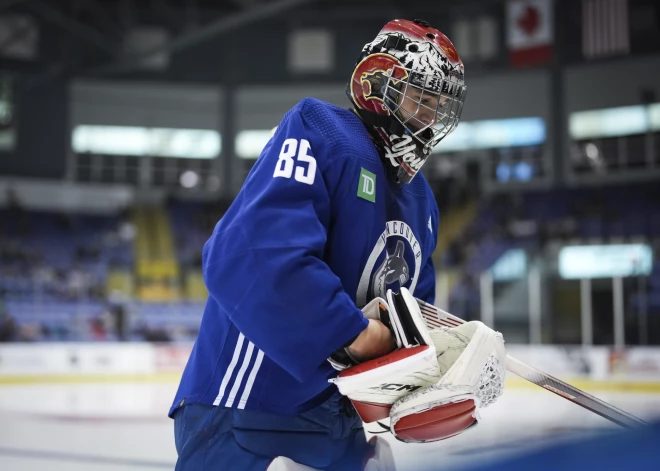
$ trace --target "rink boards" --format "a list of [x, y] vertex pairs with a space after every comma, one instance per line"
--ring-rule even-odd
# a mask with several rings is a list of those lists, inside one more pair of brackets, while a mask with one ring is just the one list
[[[0, 385], [47, 383], [132, 382], [177, 382], [184, 368], [192, 347], [190, 344], [108, 343], [53, 343], [49, 344], [12, 344], [0, 345]], [[569, 382], [578, 388], [648, 392], [660, 392], [660, 347], [634, 347], [623, 349], [615, 349], [607, 347], [595, 347], [507, 345], [508, 353], [543, 371]], [[535, 387], [509, 373], [506, 385], [511, 388]]]

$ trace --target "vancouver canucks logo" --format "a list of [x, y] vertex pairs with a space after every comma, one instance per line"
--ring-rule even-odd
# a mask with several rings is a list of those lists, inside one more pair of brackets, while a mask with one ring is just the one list
[[385, 297], [388, 289], [397, 290], [405, 285], [413, 294], [421, 269], [422, 249], [411, 228], [403, 221], [387, 221], [385, 230], [380, 236], [367, 261], [359, 283], [356, 295], [357, 305], [361, 307], [375, 297]]
[[379, 268], [374, 274], [372, 284], [372, 293], [386, 293], [386, 287], [397, 283], [402, 287], [409, 279], [409, 268], [404, 256], [405, 252], [405, 247], [404, 242], [400, 240], [396, 242], [394, 253], [390, 254], [386, 248], [386, 256]]

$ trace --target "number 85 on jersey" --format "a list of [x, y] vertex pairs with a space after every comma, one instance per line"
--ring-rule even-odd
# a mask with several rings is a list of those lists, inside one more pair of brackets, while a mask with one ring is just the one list
[[[310, 154], [311, 148], [309, 142], [305, 139], [301, 139], [299, 143], [297, 139], [289, 138], [284, 141], [276, 166], [273, 176], [275, 179], [276, 177], [291, 178], [293, 173], [296, 181], [310, 185], [314, 183], [317, 165], [315, 158]], [[294, 165], [295, 167], [295, 175], [294, 172]]]

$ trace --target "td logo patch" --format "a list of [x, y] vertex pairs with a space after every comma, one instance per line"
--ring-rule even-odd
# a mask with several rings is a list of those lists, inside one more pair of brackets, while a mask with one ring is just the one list
[[358, 186], [357, 196], [361, 198], [371, 202], [375, 202], [376, 192], [376, 175], [363, 168], [361, 168], [360, 176]]

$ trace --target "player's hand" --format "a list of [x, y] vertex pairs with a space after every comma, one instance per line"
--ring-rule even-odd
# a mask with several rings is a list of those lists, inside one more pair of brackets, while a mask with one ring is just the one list
[[350, 355], [358, 361], [362, 362], [379, 357], [391, 352], [396, 349], [396, 341], [391, 331], [380, 320], [370, 319], [368, 325], [358, 336], [348, 348]]

